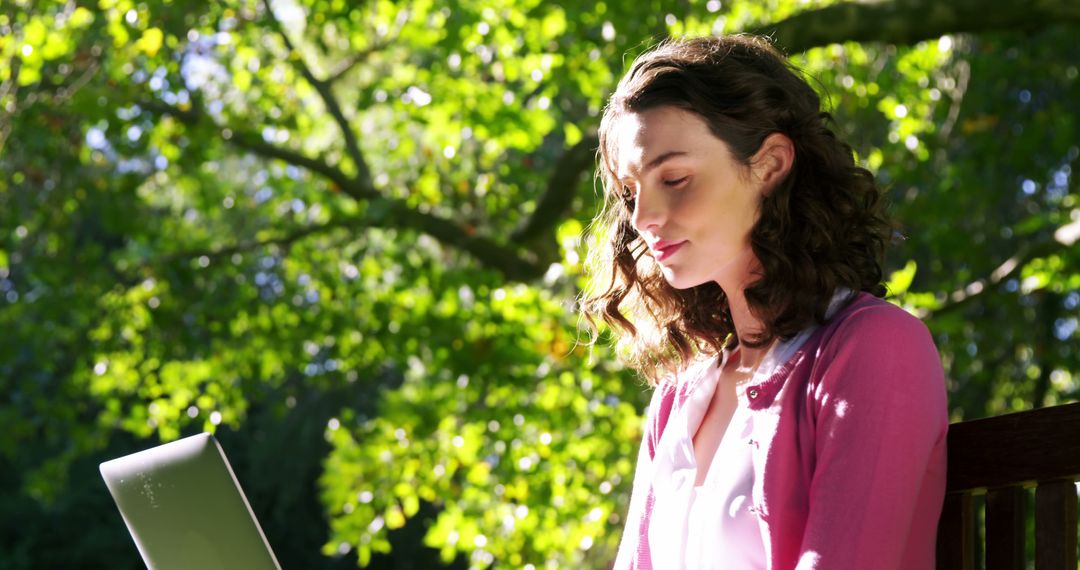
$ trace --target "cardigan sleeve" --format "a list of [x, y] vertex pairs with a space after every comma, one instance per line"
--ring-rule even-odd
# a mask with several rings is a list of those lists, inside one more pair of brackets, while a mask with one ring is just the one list
[[809, 413], [814, 419], [814, 464], [810, 484], [808, 518], [800, 548], [798, 569], [874, 568], [883, 570], [932, 566], [934, 535], [944, 493], [945, 443], [948, 420], [945, 382], [939, 356], [927, 329], [919, 320], [896, 307], [884, 304], [856, 311], [841, 323], [824, 347], [810, 386]]

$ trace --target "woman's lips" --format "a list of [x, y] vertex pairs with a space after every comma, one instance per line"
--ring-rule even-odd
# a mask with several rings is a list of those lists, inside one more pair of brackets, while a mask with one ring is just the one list
[[686, 242], [686, 240], [654, 249], [655, 257], [656, 261], [661, 262], [675, 254]]

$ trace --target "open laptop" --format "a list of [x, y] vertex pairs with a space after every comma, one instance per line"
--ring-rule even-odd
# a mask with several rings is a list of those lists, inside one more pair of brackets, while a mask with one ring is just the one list
[[209, 570], [260, 569], [281, 570], [278, 563], [219, 444], [211, 434], [203, 433], [102, 463], [100, 470], [144, 561], [151, 570]]

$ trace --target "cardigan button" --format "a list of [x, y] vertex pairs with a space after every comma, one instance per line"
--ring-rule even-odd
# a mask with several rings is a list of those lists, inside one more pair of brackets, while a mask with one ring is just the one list
[[749, 398], [754, 399], [758, 397], [759, 393], [758, 389], [754, 388], [752, 388], [748, 390], [748, 394]]

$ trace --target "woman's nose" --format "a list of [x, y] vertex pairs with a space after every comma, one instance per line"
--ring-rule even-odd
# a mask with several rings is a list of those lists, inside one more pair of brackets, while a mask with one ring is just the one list
[[663, 224], [663, 202], [662, 197], [655, 192], [649, 191], [640, 185], [636, 193], [632, 218], [632, 224], [639, 233], [650, 231]]

